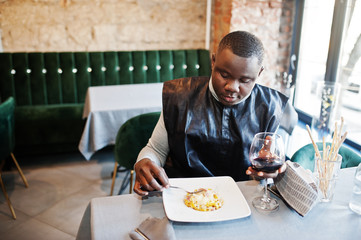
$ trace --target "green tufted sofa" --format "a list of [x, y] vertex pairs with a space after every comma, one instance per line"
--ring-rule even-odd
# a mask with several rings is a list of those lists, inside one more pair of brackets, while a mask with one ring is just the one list
[[116, 51], [100, 52], [48, 52], [44, 53], [38, 52], [0, 53], [0, 100], [5, 101], [9, 96], [13, 96], [16, 102], [15, 113], [15, 137], [16, 141], [15, 152], [20, 155], [46, 153], [52, 153], [76, 151], [86, 121], [82, 117], [83, 107], [87, 89], [90, 86], [128, 84], [142, 84], [167, 81], [172, 79], [189, 76], [210, 76], [211, 70], [209, 50], [185, 50]]

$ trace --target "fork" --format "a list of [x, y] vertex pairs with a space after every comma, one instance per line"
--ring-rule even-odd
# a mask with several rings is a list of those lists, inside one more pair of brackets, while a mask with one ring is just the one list
[[180, 187], [176, 186], [174, 186], [170, 185], [170, 188], [180, 189], [188, 193], [189, 194], [196, 194], [207, 190], [203, 188], [201, 188], [196, 191], [190, 192], [192, 191], [188, 191]]

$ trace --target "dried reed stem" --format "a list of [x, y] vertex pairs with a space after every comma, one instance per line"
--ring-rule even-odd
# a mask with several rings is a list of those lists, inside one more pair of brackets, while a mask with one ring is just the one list
[[307, 130], [312, 142], [314, 148], [317, 156], [320, 158], [321, 158], [318, 148], [313, 139], [312, 136], [310, 129], [308, 125], [306, 125]]
[[333, 172], [337, 158], [339, 150], [341, 146], [345, 140], [347, 135], [346, 131], [342, 137], [341, 137], [343, 125], [344, 125], [344, 120], [341, 116], [341, 124], [339, 130], [336, 122], [335, 124], [335, 129], [332, 140], [331, 146], [329, 145], [326, 146], [325, 138], [323, 137], [322, 141], [323, 147], [323, 151], [322, 158], [317, 146], [312, 137], [310, 129], [308, 125], [306, 125], [307, 130], [316, 153], [316, 166], [320, 181], [319, 183], [319, 187], [324, 197], [327, 198], [330, 181], [332, 181], [333, 176]]

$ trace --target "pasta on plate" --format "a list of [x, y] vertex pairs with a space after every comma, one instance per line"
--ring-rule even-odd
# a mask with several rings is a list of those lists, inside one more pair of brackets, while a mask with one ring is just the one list
[[[184, 201], [185, 205], [193, 209], [200, 211], [213, 211], [218, 209], [222, 207], [224, 202], [222, 198], [217, 193], [211, 189], [204, 189], [204, 191], [192, 194], [187, 193], [187, 194], [184, 199]], [[199, 189], [194, 190], [198, 192]]]

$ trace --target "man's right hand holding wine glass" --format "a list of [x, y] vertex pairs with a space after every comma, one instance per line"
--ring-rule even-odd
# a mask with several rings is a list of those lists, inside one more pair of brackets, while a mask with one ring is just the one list
[[268, 172], [258, 171], [251, 167], [251, 166], [247, 168], [246, 174], [255, 178], [256, 179], [274, 178], [275, 178], [279, 175], [278, 174], [285, 172], [286, 168], [286, 163], [284, 163], [279, 169], [273, 172]]
[[284, 172], [286, 169], [284, 148], [284, 144], [281, 136], [277, 134], [270, 132], [260, 132], [255, 135], [252, 142], [250, 149], [249, 156], [251, 167], [247, 168], [246, 174], [253, 176], [258, 180], [262, 180], [261, 182], [264, 187], [264, 191], [263, 196], [257, 197], [251, 202], [255, 208], [267, 211], [273, 211], [277, 209], [279, 205], [276, 199], [270, 197], [267, 190], [267, 178], [274, 178], [278, 176], [278, 174]]
[[[282, 166], [274, 171], [269, 171], [273, 169], [266, 169], [269, 170], [265, 172], [261, 170], [251, 166], [247, 169], [246, 174], [252, 176], [257, 179], [261, 178], [275, 178], [279, 175], [277, 174], [284, 172], [286, 169], [286, 165], [287, 164], [283, 163]], [[265, 137], [264, 144], [258, 153], [258, 158], [263, 159], [277, 159], [278, 157], [271, 150], [272, 141], [272, 137], [268, 135], [268, 136]], [[276, 164], [274, 168], [277, 168]]]

